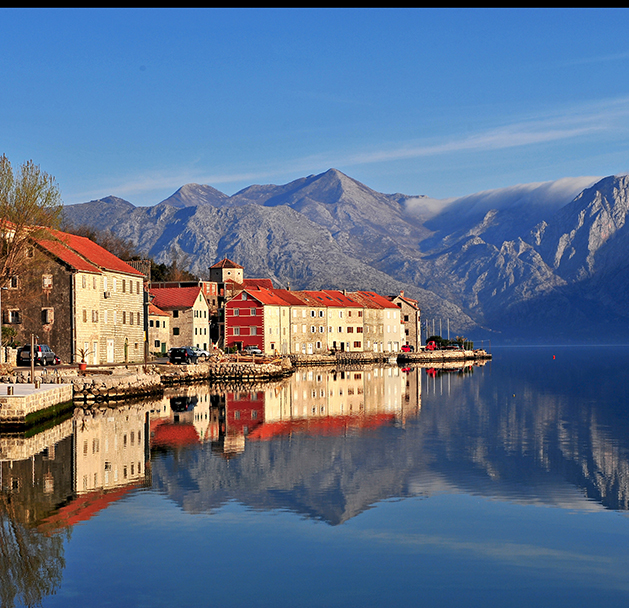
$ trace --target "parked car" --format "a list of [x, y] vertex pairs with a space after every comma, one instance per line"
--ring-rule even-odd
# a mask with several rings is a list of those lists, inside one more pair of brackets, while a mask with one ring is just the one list
[[412, 352], [413, 349], [411, 345], [406, 344], [401, 347], [402, 352]]
[[243, 351], [246, 354], [262, 354], [262, 350], [259, 348], [253, 345], [249, 345], [244, 348]]
[[196, 347], [191, 347], [193, 351], [197, 354], [198, 358], [206, 360], [210, 355], [209, 351]]
[[181, 347], [177, 348], [172, 348], [169, 352], [169, 362], [175, 364], [182, 364], [197, 363], [198, 359], [197, 353], [190, 347]]
[[[34, 346], [34, 363], [38, 365], [52, 365], [57, 364], [58, 358], [49, 346], [38, 344]], [[18, 350], [17, 357], [17, 365], [30, 365], [31, 361], [31, 345], [25, 345]]]

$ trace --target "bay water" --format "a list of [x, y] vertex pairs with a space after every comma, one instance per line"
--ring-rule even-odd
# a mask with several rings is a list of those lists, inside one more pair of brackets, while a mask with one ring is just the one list
[[383, 606], [629, 606], [629, 347], [595, 347], [493, 347], [490, 362], [430, 368], [389, 366], [300, 368], [286, 381], [252, 386], [190, 386], [169, 390], [162, 399], [115, 405], [83, 405], [66, 418], [36, 432], [0, 435], [2, 468], [0, 582], [1, 606], [118, 606], [324, 607]]

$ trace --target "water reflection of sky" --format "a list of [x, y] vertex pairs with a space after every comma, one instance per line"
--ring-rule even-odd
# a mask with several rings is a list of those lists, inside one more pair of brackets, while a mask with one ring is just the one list
[[[76, 410], [72, 419], [29, 439], [1, 436], [3, 498], [10, 498], [12, 519], [41, 533], [43, 541], [63, 535], [63, 547], [55, 546], [57, 563], [63, 563], [63, 581], [43, 595], [43, 605], [188, 606], [211, 603], [223, 606], [369, 606], [392, 603], [431, 606], [455, 605], [578, 606], [604, 601], [612, 606], [625, 605], [629, 595], [628, 559], [629, 436], [624, 366], [628, 349], [601, 350], [596, 358], [575, 349], [495, 349], [493, 362], [465, 369], [375, 368], [337, 370], [301, 370], [287, 381], [251, 389], [190, 386], [152, 402]], [[46, 448], [44, 433], [57, 439]]]

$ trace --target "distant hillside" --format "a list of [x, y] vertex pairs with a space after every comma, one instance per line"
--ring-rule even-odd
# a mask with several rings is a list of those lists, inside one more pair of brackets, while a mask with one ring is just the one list
[[574, 178], [485, 192], [442, 202], [422, 196], [378, 193], [335, 169], [280, 185], [253, 185], [229, 197], [212, 187], [188, 184], [154, 207], [138, 207], [115, 197], [65, 207], [66, 218], [76, 225], [87, 224], [133, 241], [142, 253], [168, 263], [173, 250], [187, 255], [191, 270], [203, 277], [214, 262], [227, 256], [245, 267], [246, 277], [271, 277], [281, 287], [371, 289], [388, 295], [402, 290], [421, 301], [424, 319], [449, 320], [451, 332], [503, 341], [574, 341], [599, 340], [602, 332], [612, 340], [629, 340], [629, 286], [626, 218], [629, 187], [627, 176]]

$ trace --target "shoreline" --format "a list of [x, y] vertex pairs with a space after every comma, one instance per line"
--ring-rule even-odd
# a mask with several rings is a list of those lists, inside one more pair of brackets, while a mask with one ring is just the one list
[[17, 404], [27, 399], [32, 401], [35, 395], [40, 395], [41, 406], [35, 408], [38, 422], [56, 415], [60, 404], [50, 403], [49, 396], [58, 392], [62, 385], [72, 385], [72, 402], [93, 403], [114, 402], [144, 398], [162, 394], [166, 388], [200, 382], [244, 386], [278, 380], [291, 376], [299, 367], [328, 366], [354, 366], [374, 364], [394, 365], [456, 363], [491, 359], [491, 355], [483, 350], [468, 351], [456, 350], [424, 351], [416, 353], [339, 353], [332, 355], [297, 355], [272, 358], [215, 355], [205, 362], [188, 365], [175, 365], [167, 363], [131, 364], [124, 366], [95, 366], [82, 371], [77, 368], [35, 368], [35, 384], [31, 383], [30, 369], [23, 370], [17, 369], [0, 376], [0, 425], [11, 424], [22, 424], [28, 426], [30, 415], [17, 421], [15, 407], [10, 407], [9, 403]]

